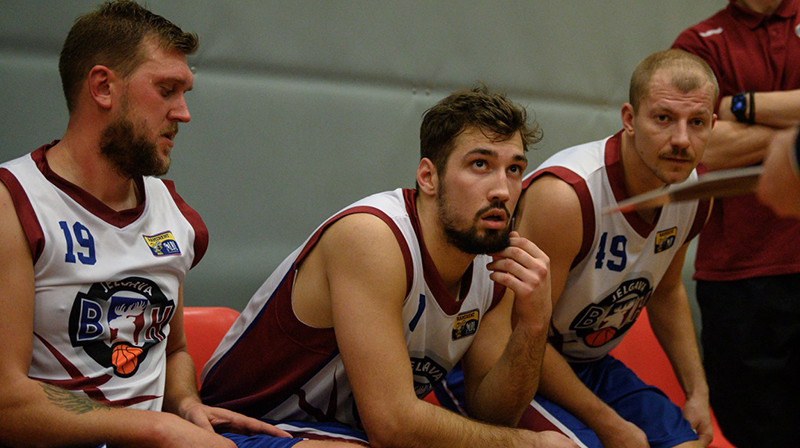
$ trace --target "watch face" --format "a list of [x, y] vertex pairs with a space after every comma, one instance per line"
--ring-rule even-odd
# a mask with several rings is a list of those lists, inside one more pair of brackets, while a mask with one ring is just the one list
[[735, 117], [738, 122], [746, 122], [747, 120], [746, 114], [747, 108], [747, 99], [744, 93], [740, 93], [732, 97], [730, 110]]
[[735, 114], [737, 112], [744, 112], [746, 107], [746, 97], [743, 95], [735, 95], [732, 99], [731, 107], [731, 111]]

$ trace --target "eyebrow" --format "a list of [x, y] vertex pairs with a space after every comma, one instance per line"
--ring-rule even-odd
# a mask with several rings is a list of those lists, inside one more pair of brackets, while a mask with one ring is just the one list
[[[189, 81], [184, 78], [172, 76], [166, 76], [155, 81], [156, 84], [163, 84], [163, 83], [180, 85], [181, 86], [185, 86], [189, 85]], [[186, 88], [185, 91], [191, 91], [193, 87], [193, 82], [190, 87]]]
[[[467, 156], [475, 154], [485, 155], [486, 156], [497, 157], [497, 153], [496, 151], [484, 148], [476, 148], [471, 150], [466, 154]], [[527, 157], [523, 154], [517, 154], [512, 158], [516, 161], [528, 163]]]

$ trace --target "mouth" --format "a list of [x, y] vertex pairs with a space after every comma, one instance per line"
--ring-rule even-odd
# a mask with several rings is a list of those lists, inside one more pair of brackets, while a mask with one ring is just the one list
[[168, 141], [170, 147], [173, 146], [175, 137], [176, 136], [178, 131], [176, 127], [171, 127], [171, 128], [161, 134], [160, 136]]
[[508, 219], [508, 214], [504, 209], [493, 208], [480, 216], [480, 220], [486, 223], [487, 227], [492, 228], [503, 228], [507, 225]]

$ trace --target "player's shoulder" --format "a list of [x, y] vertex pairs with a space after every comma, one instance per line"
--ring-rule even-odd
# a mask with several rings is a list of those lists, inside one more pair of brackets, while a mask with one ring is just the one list
[[371, 253], [379, 253], [389, 245], [396, 245], [397, 236], [388, 222], [380, 216], [365, 212], [358, 212], [348, 214], [330, 223], [320, 237], [319, 244], [326, 252], [330, 250], [336, 252], [345, 251], [353, 254], [357, 251]]

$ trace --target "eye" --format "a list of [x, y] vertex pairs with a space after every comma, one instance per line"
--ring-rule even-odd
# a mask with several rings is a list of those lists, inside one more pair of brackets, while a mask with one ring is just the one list
[[706, 122], [704, 119], [698, 118], [696, 118], [692, 120], [691, 121], [694, 126], [700, 127], [704, 127]]
[[513, 165], [509, 167], [509, 172], [515, 175], [521, 175], [524, 171], [525, 167], [524, 167], [520, 165]]
[[171, 96], [175, 91], [174, 87], [172, 86], [162, 86], [160, 87], [161, 93], [161, 95], [166, 98], [167, 97]]
[[655, 116], [656, 121], [661, 122], [661, 123], [669, 121], [669, 116], [665, 114], [660, 114]]
[[486, 161], [482, 159], [478, 159], [473, 161], [472, 164], [475, 167], [481, 169], [485, 168], [488, 165]]

